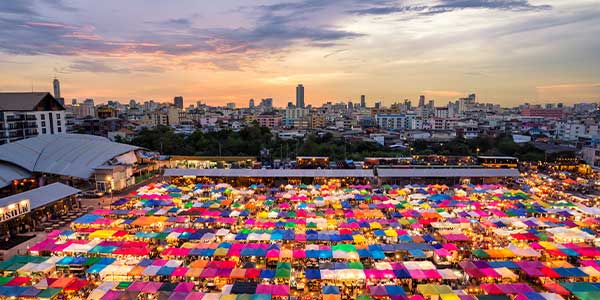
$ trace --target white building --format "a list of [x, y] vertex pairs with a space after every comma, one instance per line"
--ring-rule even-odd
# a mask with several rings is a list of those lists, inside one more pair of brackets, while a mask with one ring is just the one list
[[285, 113], [284, 122], [286, 126], [292, 126], [295, 119], [296, 120], [301, 119], [307, 117], [309, 114], [309, 110], [305, 108], [302, 108], [297, 107], [293, 108], [286, 108]]
[[0, 144], [8, 143], [23, 139], [41, 135], [63, 134], [67, 132], [67, 124], [65, 110], [63, 106], [49, 93], [45, 92], [35, 92], [33, 93], [0, 93]]
[[383, 114], [381, 115], [377, 114], [375, 118], [376, 123], [379, 127], [383, 129], [394, 130], [402, 130], [413, 129], [413, 121], [417, 118], [415, 114]]

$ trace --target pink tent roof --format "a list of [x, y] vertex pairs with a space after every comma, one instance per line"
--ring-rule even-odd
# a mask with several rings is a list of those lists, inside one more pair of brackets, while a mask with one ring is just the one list
[[115, 300], [120, 296], [122, 292], [120, 291], [109, 290], [99, 299], [104, 300]]
[[191, 292], [186, 296], [185, 300], [200, 300], [202, 299], [204, 294], [200, 292]]
[[148, 293], [156, 293], [163, 283], [159, 282], [149, 282], [142, 288], [141, 292]]
[[176, 267], [172, 273], [171, 276], [185, 276], [189, 269], [185, 267]]
[[136, 281], [127, 287], [127, 290], [132, 291], [142, 291], [145, 286], [148, 283], [146, 282], [140, 281]]
[[192, 291], [194, 287], [194, 283], [186, 282], [180, 282], [175, 288], [173, 291], [176, 292], [190, 292]]
[[256, 289], [256, 294], [271, 294], [275, 296], [285, 296], [289, 295], [289, 286], [287, 285], [273, 285], [259, 284]]

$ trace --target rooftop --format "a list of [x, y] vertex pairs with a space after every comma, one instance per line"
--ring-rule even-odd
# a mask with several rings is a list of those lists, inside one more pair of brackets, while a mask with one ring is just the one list
[[[93, 174], [94, 169], [104, 164], [115, 157], [128, 152], [139, 149], [139, 147], [112, 142], [105, 138], [91, 135], [75, 134], [63, 134], [61, 135], [43, 135], [6, 144], [0, 146], [0, 160], [20, 167], [30, 172], [36, 172], [76, 177], [86, 179]], [[0, 177], [6, 178], [4, 169], [0, 169]]]
[[64, 198], [77, 194], [80, 190], [61, 183], [54, 183], [21, 193], [13, 195], [0, 199], [0, 207], [4, 207], [24, 200], [29, 200], [31, 210], [44, 206]]
[[53, 101], [60, 106], [64, 109], [48, 92], [11, 92], [7, 93], [0, 93], [0, 111], [32, 111], [44, 100], [52, 102]]

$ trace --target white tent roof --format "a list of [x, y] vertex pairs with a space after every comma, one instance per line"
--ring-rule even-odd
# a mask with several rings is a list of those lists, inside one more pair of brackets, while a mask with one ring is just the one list
[[29, 200], [31, 210], [44, 206], [69, 196], [77, 194], [80, 190], [61, 183], [52, 183], [52, 184], [44, 186], [18, 194], [13, 195], [0, 199], [0, 206], [4, 207], [24, 200]]
[[140, 147], [112, 142], [106, 138], [92, 135], [74, 134], [64, 134], [60, 135], [43, 135], [6, 144], [0, 146], [0, 161], [8, 162], [21, 167], [30, 172], [37, 172], [75, 177], [87, 179], [93, 174], [94, 170], [117, 156], [139, 149]]

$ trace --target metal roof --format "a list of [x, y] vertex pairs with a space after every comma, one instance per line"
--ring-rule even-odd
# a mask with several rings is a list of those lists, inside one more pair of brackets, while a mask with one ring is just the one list
[[478, 158], [487, 159], [512, 159], [516, 160], [517, 159], [516, 157], [508, 156], [478, 156]]
[[5, 162], [0, 162], [0, 188], [3, 188], [11, 184], [13, 180], [22, 179], [31, 177], [32, 174], [26, 170], [16, 165]]
[[0, 146], [0, 161], [5, 161], [19, 166], [31, 172], [37, 172], [61, 175], [88, 179], [93, 173], [94, 169], [102, 165], [116, 156], [141, 148], [135, 146], [111, 142], [111, 141], [103, 137], [79, 134], [63, 134], [61, 135], [43, 135], [6, 144]]
[[331, 178], [354, 177], [374, 177], [374, 174], [372, 170], [359, 169], [166, 169], [164, 175], [165, 176], [192, 176], [215, 177], [326, 177]]
[[77, 194], [77, 193], [81, 191], [70, 186], [60, 183], [54, 183], [21, 193], [13, 195], [0, 199], [0, 207], [4, 207], [14, 203], [17, 203], [23, 200], [29, 200], [31, 210], [47, 205], [67, 197]]
[[501, 169], [479, 168], [424, 168], [402, 169], [380, 168], [377, 171], [378, 177], [385, 178], [412, 177], [491, 177], [518, 177], [520, 172], [516, 169]]
[[11, 92], [7, 93], [0, 93], [0, 110], [7, 111], [30, 111], [34, 109], [38, 103], [48, 96], [52, 96], [47, 92]]

